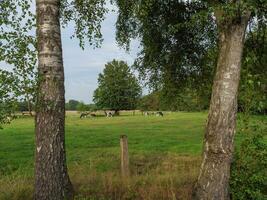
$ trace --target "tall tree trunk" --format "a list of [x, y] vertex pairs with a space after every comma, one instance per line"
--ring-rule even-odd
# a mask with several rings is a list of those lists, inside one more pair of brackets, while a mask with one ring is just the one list
[[59, 12], [60, 0], [36, 0], [37, 22], [37, 39], [38, 61], [38, 66], [39, 80], [37, 100], [35, 124], [36, 140], [35, 163], [35, 187], [34, 200], [63, 200], [64, 197], [70, 197], [69, 193], [66, 192], [65, 188], [72, 188], [67, 171], [65, 149], [65, 137], [64, 133], [65, 121], [64, 71], [63, 66], [62, 52], [61, 37], [59, 17]]
[[193, 196], [193, 199], [202, 200], [225, 200], [230, 199], [229, 194], [229, 187], [230, 167], [232, 159], [234, 147], [234, 138], [236, 126], [237, 102], [238, 88], [239, 84], [242, 54], [244, 44], [244, 40], [247, 24], [249, 19], [249, 15], [241, 17], [240, 22], [232, 21], [227, 24], [219, 25], [220, 37], [219, 55], [217, 63], [217, 69], [213, 85], [209, 114], [204, 141], [203, 158], [200, 172]]
[[29, 113], [31, 117], [33, 116], [32, 111], [32, 105], [30, 101], [29, 95], [27, 93], [26, 98], [27, 104]]

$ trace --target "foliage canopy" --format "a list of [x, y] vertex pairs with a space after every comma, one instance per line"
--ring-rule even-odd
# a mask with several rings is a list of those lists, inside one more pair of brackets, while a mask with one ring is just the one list
[[134, 75], [130, 70], [129, 66], [123, 61], [114, 60], [106, 64], [103, 73], [99, 74], [98, 82], [99, 86], [94, 93], [94, 101], [99, 108], [104, 109], [109, 109], [117, 111], [120, 110], [126, 110], [135, 109], [139, 98], [141, 94], [141, 88], [139, 85], [137, 80]]

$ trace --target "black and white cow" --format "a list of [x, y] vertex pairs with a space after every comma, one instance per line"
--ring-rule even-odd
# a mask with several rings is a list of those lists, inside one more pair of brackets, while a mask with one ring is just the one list
[[115, 115], [115, 111], [105, 111], [106, 117], [114, 117]]
[[89, 114], [91, 114], [87, 112], [83, 112], [82, 114], [81, 112], [80, 119], [88, 117]]
[[149, 116], [149, 112], [144, 112], [145, 117], [146, 116]]
[[160, 111], [156, 113], [156, 116], [159, 116], [163, 117], [163, 112]]

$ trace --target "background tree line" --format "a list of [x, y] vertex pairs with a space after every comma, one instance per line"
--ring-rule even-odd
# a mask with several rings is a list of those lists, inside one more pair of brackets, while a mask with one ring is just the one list
[[70, 101], [69, 99], [69, 101], [65, 103], [65, 107], [67, 111], [68, 110], [73, 111], [71, 110], [78, 111], [92, 111], [96, 110], [96, 108], [95, 104], [87, 104], [81, 101], [79, 101], [71, 99]]

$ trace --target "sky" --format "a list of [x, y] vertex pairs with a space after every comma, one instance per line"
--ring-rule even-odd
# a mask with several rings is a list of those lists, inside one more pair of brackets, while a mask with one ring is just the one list
[[[106, 63], [114, 59], [126, 61], [129, 65], [133, 64], [135, 58], [137, 54], [139, 46], [139, 42], [136, 40], [131, 43], [131, 49], [129, 53], [128, 53], [123, 49], [119, 47], [116, 43], [115, 36], [116, 29], [115, 25], [117, 17], [117, 11], [112, 7], [109, 4], [108, 7], [110, 11], [106, 15], [106, 17], [102, 24], [102, 32], [104, 41], [101, 48], [95, 49], [91, 46], [87, 45], [83, 51], [79, 46], [79, 42], [76, 38], [72, 39], [70, 38], [74, 31], [74, 27], [70, 25], [66, 28], [62, 30], [63, 59], [64, 63], [65, 75], [65, 91], [66, 101], [73, 99], [81, 101], [85, 103], [93, 103], [93, 91], [97, 88], [98, 82], [97, 84], [98, 75], [102, 72], [104, 68]], [[0, 61], [1, 69], [11, 69], [11, 67]], [[34, 5], [32, 5], [32, 9], [35, 10]]]
[[126, 61], [130, 66], [136, 57], [138, 50], [139, 45], [138, 41], [133, 41], [131, 45], [131, 50], [128, 54], [125, 50], [120, 48], [116, 43], [115, 36], [116, 31], [115, 26], [117, 15], [116, 11], [110, 11], [106, 16], [105, 20], [102, 24], [102, 32], [104, 40], [101, 48], [95, 49], [87, 45], [84, 51], [79, 47], [79, 43], [77, 39], [69, 39], [73, 32], [73, 27], [69, 27], [62, 31], [63, 57], [64, 61], [65, 75], [65, 83], [66, 101], [73, 99], [85, 102], [86, 103], [92, 103], [93, 95], [94, 90], [97, 88], [97, 82], [98, 74], [102, 72], [106, 63], [115, 59], [122, 60]]

